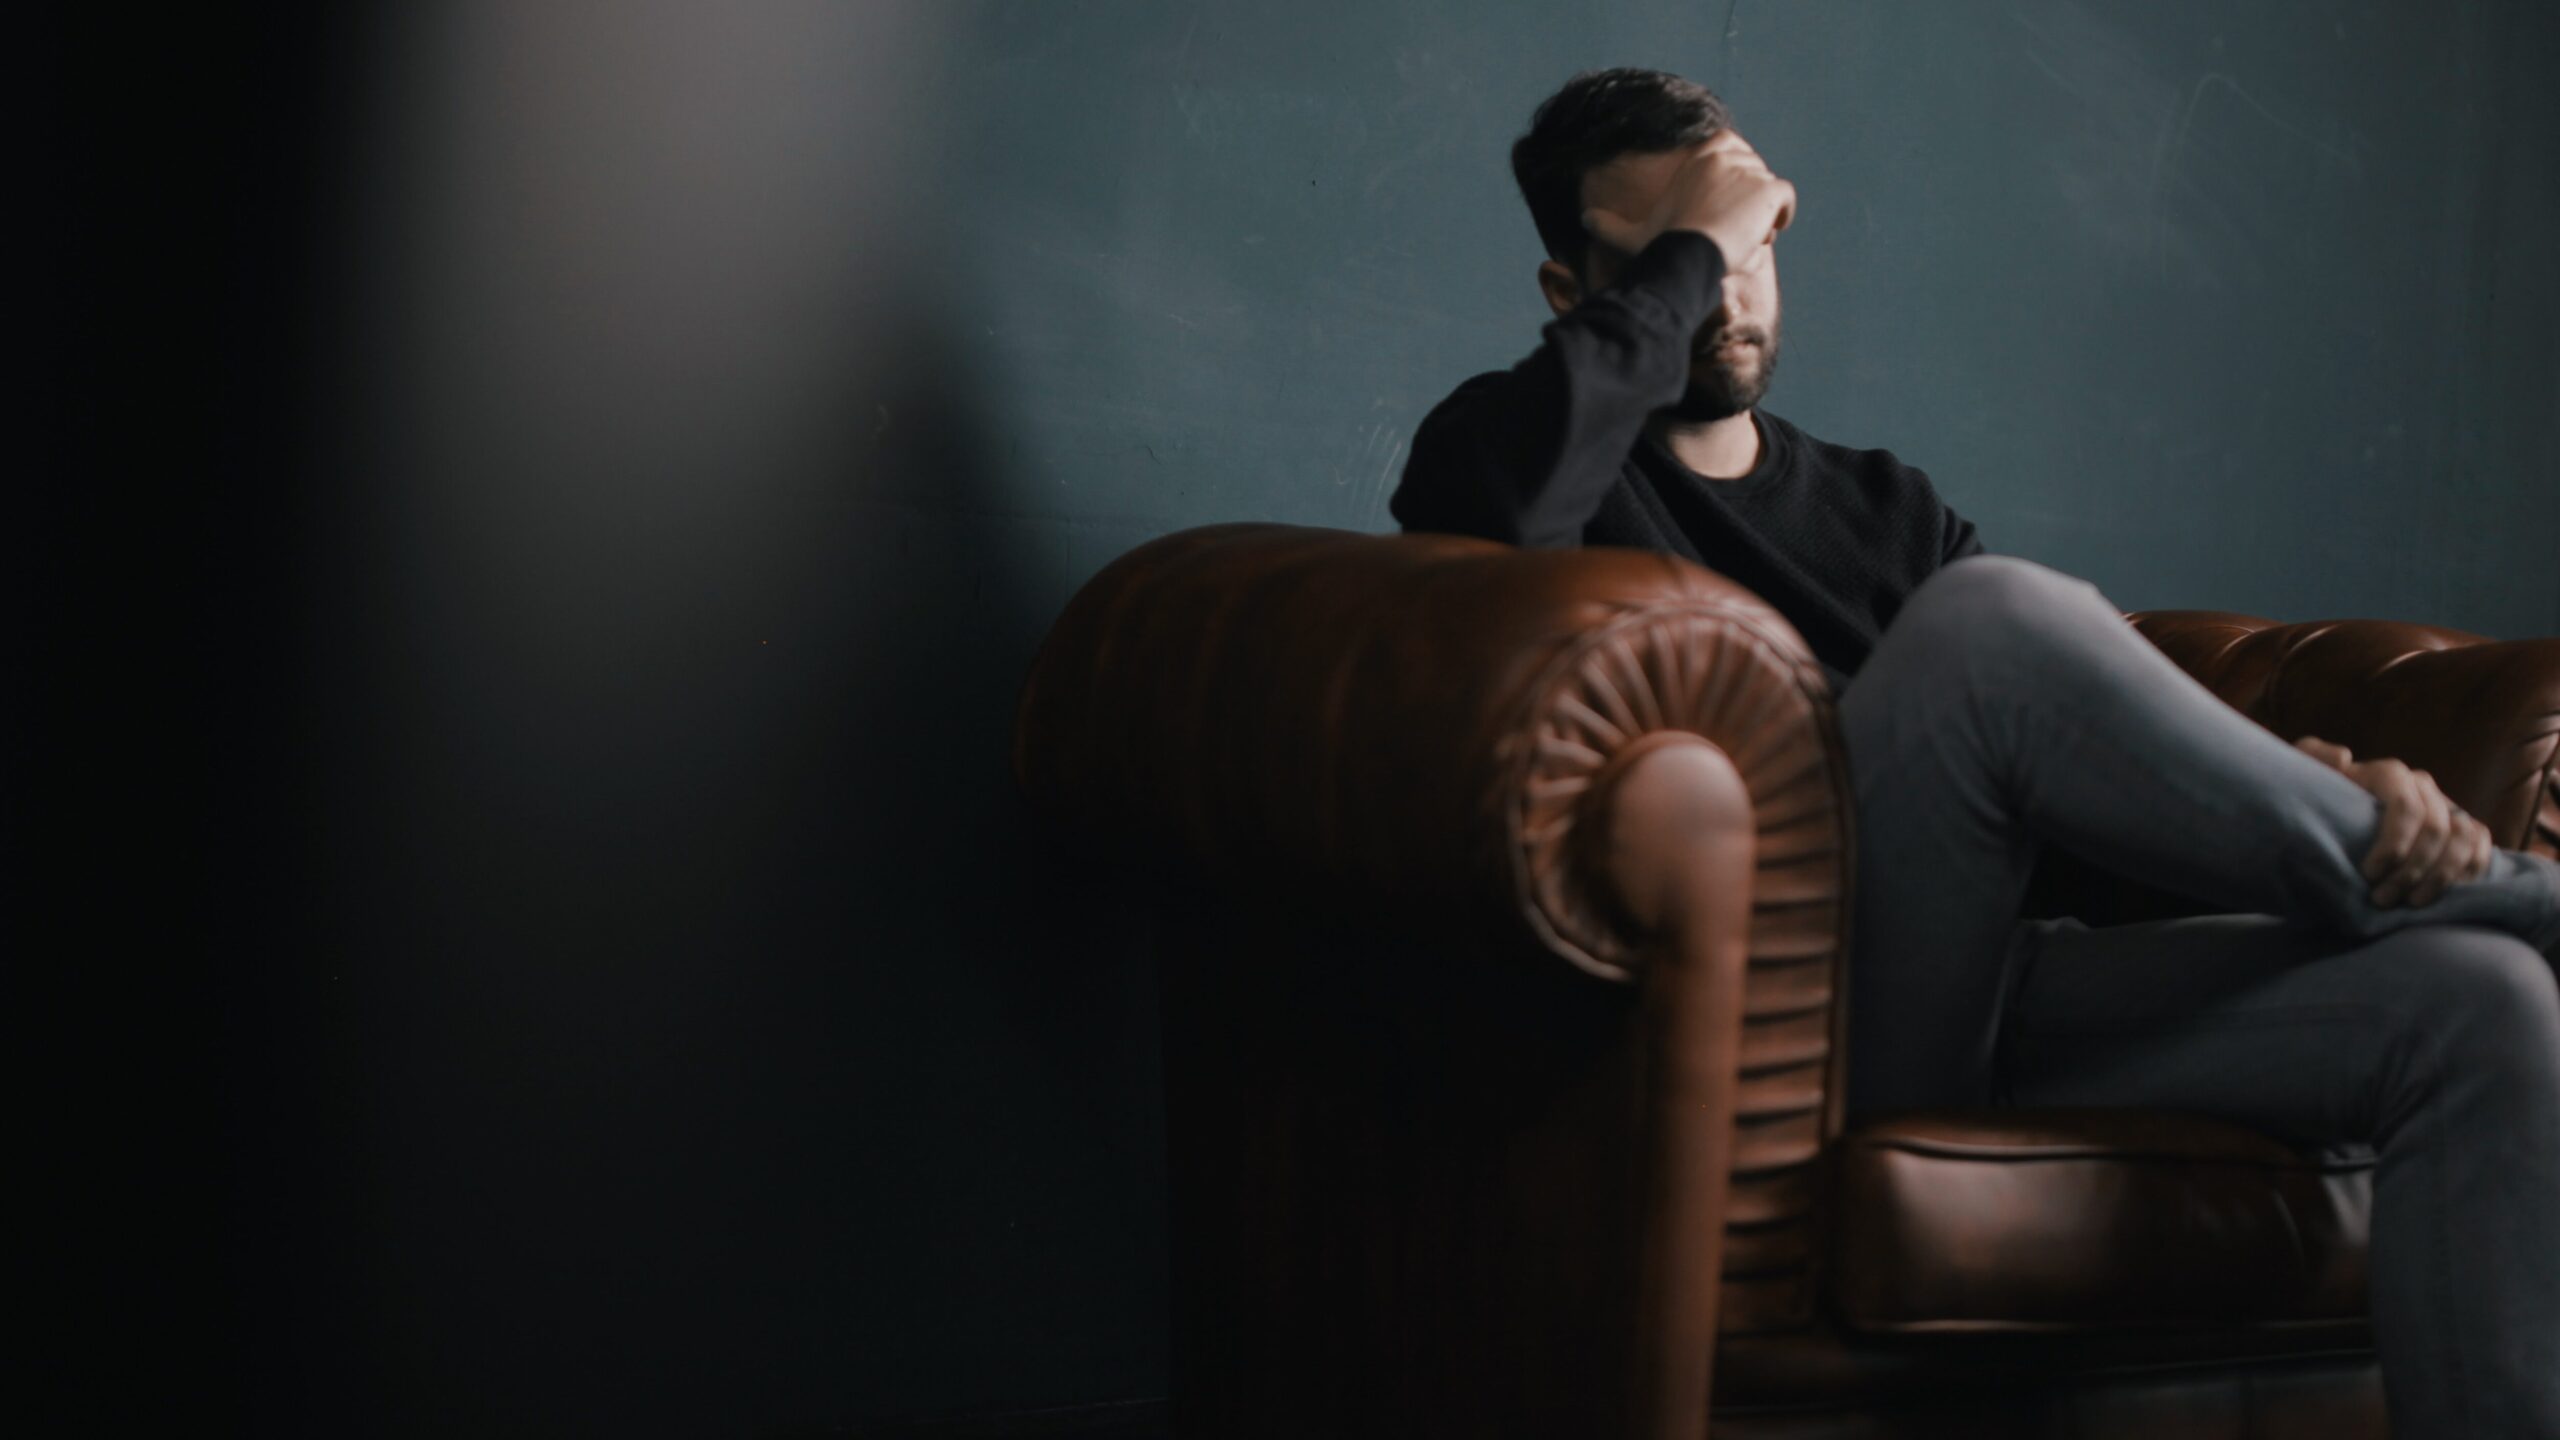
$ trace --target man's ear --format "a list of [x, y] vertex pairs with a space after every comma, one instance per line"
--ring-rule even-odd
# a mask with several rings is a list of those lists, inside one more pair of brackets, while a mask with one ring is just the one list
[[1538, 270], [1538, 283], [1554, 314], [1561, 316], [1576, 306], [1583, 297], [1583, 289], [1580, 281], [1569, 267], [1558, 261], [1551, 259], [1541, 263]]

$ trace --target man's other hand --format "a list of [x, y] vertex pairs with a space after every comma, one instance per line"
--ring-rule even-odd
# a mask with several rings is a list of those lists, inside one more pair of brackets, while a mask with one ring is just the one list
[[1595, 239], [1632, 258], [1665, 231], [1683, 229], [1705, 234], [1718, 245], [1729, 271], [1739, 271], [1753, 261], [1762, 244], [1793, 222], [1797, 195], [1792, 183], [1775, 176], [1756, 151], [1729, 127], [1698, 146], [1675, 172], [1650, 215], [1638, 219], [1595, 207], [1584, 212], [1583, 223]]
[[2447, 885], [2475, 878], [2487, 868], [2495, 847], [2487, 828], [2446, 798], [2428, 773], [2391, 758], [2357, 762], [2347, 748], [2309, 735], [2294, 742], [2297, 748], [2343, 773], [2383, 801], [2384, 810], [2376, 840], [2361, 867], [2375, 905], [2386, 908], [2404, 903], [2414, 908], [2430, 904]]

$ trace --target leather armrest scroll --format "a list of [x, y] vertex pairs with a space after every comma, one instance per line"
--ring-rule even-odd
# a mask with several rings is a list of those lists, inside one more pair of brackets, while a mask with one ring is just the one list
[[[1802, 640], [1768, 604], [1727, 579], [1670, 557], [1623, 549], [1528, 551], [1452, 535], [1381, 536], [1268, 524], [1229, 524], [1181, 532], [1141, 546], [1104, 569], [1070, 603], [1035, 661], [1016, 717], [1015, 776], [1034, 806], [1074, 830], [1172, 858], [1230, 886], [1509, 932], [1604, 978], [1629, 979], [1648, 939], [1596, 878], [1599, 836], [1583, 802], [1612, 756], [1653, 731], [1689, 730], [1720, 746], [1746, 781], [1760, 838], [1755, 900], [1832, 911], [1847, 882], [1848, 790], [1825, 681]], [[1836, 945], [1838, 925], [1804, 926], [1807, 945]]]

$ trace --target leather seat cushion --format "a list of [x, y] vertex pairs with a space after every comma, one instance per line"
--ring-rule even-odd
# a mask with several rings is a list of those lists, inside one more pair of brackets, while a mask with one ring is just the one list
[[2168, 1327], [2318, 1326], [2365, 1316], [2373, 1152], [2363, 1146], [2297, 1147], [2215, 1118], [2157, 1110], [2017, 1109], [1887, 1112], [1850, 1127], [1834, 1149], [1837, 1213], [1826, 1294], [1840, 1321], [1854, 1331], [1879, 1335], [2060, 1333]]

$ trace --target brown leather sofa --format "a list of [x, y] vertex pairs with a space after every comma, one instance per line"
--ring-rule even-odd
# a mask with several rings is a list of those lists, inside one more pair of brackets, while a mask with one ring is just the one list
[[[1795, 631], [1746, 589], [1692, 565], [1632, 550], [1525, 552], [1482, 541], [1250, 524], [1193, 529], [1133, 550], [1079, 592], [1040, 651], [1017, 716], [1016, 777], [1073, 844], [1129, 856], [1157, 893], [1172, 1189], [1174, 1430], [1186, 1440], [1335, 1436], [1744, 1437], [2383, 1437], [2387, 1422], [2364, 1309], [2371, 1152], [2300, 1150], [2203, 1114], [2011, 1109], [1895, 1113], [1842, 1123], [1852, 813], [1828, 689]], [[2507, 844], [2560, 854], [2560, 639], [2499, 643], [2444, 628], [2366, 620], [2303, 624], [2176, 610], [2131, 616], [2142, 633], [2239, 709], [2286, 737], [2310, 732], [2423, 768]], [[2086, 871], [2038, 881], [2096, 924], [2180, 906]]]

